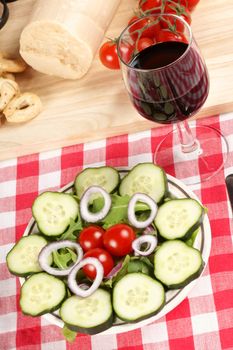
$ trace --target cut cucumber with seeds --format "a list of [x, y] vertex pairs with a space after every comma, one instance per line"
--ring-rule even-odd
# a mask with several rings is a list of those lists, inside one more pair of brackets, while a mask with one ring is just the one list
[[200, 251], [194, 248], [188, 246], [182, 241], [176, 240], [171, 241], [166, 241], [159, 247], [154, 256], [154, 276], [170, 289], [174, 289], [181, 288], [185, 286], [190, 282], [198, 277], [201, 273], [203, 269], [204, 263]]
[[159, 207], [155, 220], [155, 224], [158, 230], [160, 235], [167, 240], [172, 239], [178, 239], [176, 238], [187, 240], [198, 227], [199, 227], [203, 220], [204, 214], [204, 209], [196, 200], [189, 198], [184, 199], [173, 199], [166, 202]]
[[32, 212], [35, 219], [37, 223], [39, 229], [44, 235], [51, 236], [58, 236], [62, 234], [66, 230], [69, 225], [71, 219], [76, 219], [78, 215], [79, 211], [78, 203], [72, 195], [64, 193], [54, 192], [44, 192], [36, 198], [33, 204], [32, 208]]
[[142, 163], [135, 166], [122, 180], [119, 188], [119, 192], [121, 196], [127, 195], [131, 197], [134, 194], [139, 192], [144, 193], [148, 195], [158, 203], [161, 202], [167, 193], [168, 190], [167, 179], [166, 175], [163, 169], [156, 165], [152, 163]]
[[161, 309], [164, 304], [165, 300], [165, 294], [164, 289], [161, 283], [150, 277], [142, 273], [132, 273], [126, 275], [119, 281], [115, 285], [113, 291], [113, 307], [115, 312], [120, 319], [130, 322], [138, 321], [142, 319], [147, 318], [152, 315], [157, 313]]
[[96, 334], [105, 330], [112, 326], [113, 318], [113, 314], [111, 301], [111, 297], [110, 293], [100, 288], [99, 287], [91, 296], [84, 298], [76, 296], [72, 296], [63, 302], [60, 311], [60, 316], [67, 326], [69, 328], [74, 331], [89, 334]]
[[88, 187], [92, 186], [99, 186], [104, 189], [109, 193], [111, 193], [116, 189], [119, 184], [120, 180], [120, 177], [118, 172], [115, 168], [105, 166], [105, 167], [92, 168], [88, 168], [84, 170], [76, 176], [75, 182], [74, 184], [76, 193], [79, 199], [80, 199], [83, 194]]
[[51, 312], [59, 308], [61, 304], [66, 297], [66, 287], [64, 283], [59, 279], [46, 273], [42, 272], [33, 275], [27, 279], [21, 287], [20, 304], [23, 313], [29, 315], [34, 316], [38, 316], [46, 313]]
[[[47, 246], [47, 240], [41, 236], [35, 234], [29, 236], [23, 237], [17, 242], [7, 255], [6, 260], [8, 268], [11, 273], [15, 275], [24, 277], [28, 275], [42, 271], [42, 270], [38, 262], [38, 256], [43, 247]], [[52, 256], [50, 256], [48, 262], [51, 266], [52, 262]]]

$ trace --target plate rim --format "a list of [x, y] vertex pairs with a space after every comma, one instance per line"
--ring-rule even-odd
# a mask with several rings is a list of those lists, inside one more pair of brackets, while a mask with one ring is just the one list
[[[204, 272], [206, 268], [210, 254], [212, 237], [211, 234], [211, 228], [209, 220], [207, 213], [206, 213], [202, 224], [205, 237], [203, 246], [202, 257], [205, 263], [202, 272], [199, 277], [191, 282], [183, 288], [174, 296], [169, 301], [158, 313], [150, 317], [134, 323], [129, 323], [117, 324], [102, 332], [98, 333], [98, 335], [104, 335], [117, 334], [134, 330], [142, 327], [152, 323], [158, 320], [174, 309], [177, 306], [186, 298], [193, 288]], [[196, 199], [200, 204], [201, 202], [197, 195], [183, 183], [183, 182], [169, 174], [166, 174], [169, 183], [173, 184], [177, 187], [186, 195], [191, 198]], [[61, 328], [64, 326], [64, 322], [60, 318], [54, 314], [47, 313], [41, 316], [48, 321], [48, 322]], [[36, 224], [35, 220], [32, 216], [25, 230], [23, 236], [27, 236]], [[65, 192], [69, 189], [73, 187], [75, 181], [72, 181], [55, 191], [60, 192]], [[126, 172], [130, 170], [129, 168], [115, 168], [120, 172]], [[21, 286], [25, 280], [23, 277], [19, 277], [20, 282]]]

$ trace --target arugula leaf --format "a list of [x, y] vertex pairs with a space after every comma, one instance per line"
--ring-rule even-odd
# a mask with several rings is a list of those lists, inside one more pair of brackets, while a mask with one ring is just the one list
[[[102, 225], [104, 229], [106, 229], [118, 223], [123, 223], [128, 222], [128, 214], [127, 216], [128, 209], [128, 205], [130, 198], [129, 196], [120, 196], [116, 194], [112, 194], [111, 196], [112, 202], [111, 208], [107, 216], [102, 221], [103, 225]], [[93, 202], [93, 206], [92, 211], [97, 212], [101, 210], [103, 206], [103, 198], [101, 197], [96, 199]], [[135, 207], [135, 211], [138, 212], [144, 212], [149, 210], [148, 206], [144, 203], [138, 202]]]
[[70, 257], [73, 263], [74, 262], [75, 263], [77, 259], [77, 255], [72, 249], [68, 248], [66, 248], [70, 254]]
[[77, 259], [77, 255], [72, 249], [68, 248], [63, 248], [58, 251], [54, 251], [52, 254], [53, 254], [53, 263], [60, 269], [67, 269], [73, 261], [73, 263], [75, 263]]
[[60, 269], [66, 269], [68, 266], [69, 261], [71, 260], [71, 256], [69, 252], [67, 253], [62, 253], [64, 252], [59, 253], [58, 251], [55, 251], [52, 253], [53, 257], [53, 263]]
[[190, 238], [184, 242], [189, 246], [192, 247], [194, 244], [196, 238], [199, 232], [200, 228], [197, 228], [192, 234]]
[[72, 342], [74, 342], [76, 338], [77, 334], [77, 333], [71, 330], [65, 325], [64, 325], [62, 329], [62, 333], [66, 340], [71, 343]]
[[81, 231], [83, 228], [82, 222], [81, 219], [80, 214], [78, 214], [78, 217], [75, 221], [72, 217], [70, 220], [70, 224], [68, 228], [58, 239], [59, 240], [67, 240], [76, 241], [77, 237], [77, 231]]

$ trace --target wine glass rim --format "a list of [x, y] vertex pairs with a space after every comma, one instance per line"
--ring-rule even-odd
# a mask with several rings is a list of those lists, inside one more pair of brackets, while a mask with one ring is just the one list
[[[124, 28], [119, 37], [117, 41], [117, 54], [119, 59], [122, 64], [130, 68], [131, 70], [138, 71], [146, 72], [151, 71], [160, 71], [166, 69], [171, 66], [175, 64], [183, 58], [188, 52], [192, 44], [193, 38], [193, 34], [190, 25], [180, 16], [174, 14], [168, 13], [162, 13], [158, 14], [151, 14], [141, 17], [128, 25]], [[134, 25], [142, 20], [144, 20], [151, 17], [162, 17], [164, 16], [168, 17], [167, 16], [175, 18], [181, 21], [183, 24], [187, 29], [189, 33], [189, 40], [188, 45], [186, 49], [182, 55], [172, 62], [171, 63], [164, 66], [158, 68], [146, 69], [132, 67], [131, 65], [127, 63], [122, 59], [120, 51], [119, 44], [121, 41], [121, 39], [127, 30], [133, 25]]]

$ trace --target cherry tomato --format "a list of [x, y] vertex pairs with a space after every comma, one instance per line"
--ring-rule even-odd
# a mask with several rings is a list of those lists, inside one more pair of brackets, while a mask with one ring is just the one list
[[[155, 21], [156, 23], [156, 16], [153, 20], [153, 17], [149, 19], [150, 18], [145, 18], [141, 17], [141, 20], [140, 22], [133, 24], [136, 20], [140, 19], [140, 17], [136, 16], [134, 16], [129, 20], [128, 25], [132, 24], [131, 28], [129, 30], [130, 33], [132, 38], [136, 40], [139, 36], [141, 38], [145, 37], [150, 38], [155, 41], [158, 33], [159, 33], [160, 29], [160, 25], [159, 20], [156, 24], [151, 24]], [[146, 26], [148, 26], [148, 28], [144, 29]], [[138, 31], [140, 31], [140, 34], [139, 33]]]
[[[188, 9], [181, 5], [177, 4], [177, 6], [171, 5], [169, 5], [169, 4], [165, 6], [164, 12], [167, 13], [174, 14], [180, 17], [184, 20], [190, 25], [191, 23], [191, 17], [190, 13]], [[166, 21], [161, 21], [161, 26], [163, 29], [167, 29], [171, 26], [175, 26], [175, 30], [178, 32], [184, 32], [184, 24], [180, 21], [176, 21], [176, 19], [172, 19], [172, 18], [168, 16], [166, 17], [165, 15], [166, 20], [170, 22], [168, 23], [164, 22]]]
[[162, 0], [140, 0], [139, 3], [139, 8], [144, 12], [147, 14], [152, 13], [150, 14], [160, 13], [161, 11]]
[[108, 229], [105, 233], [103, 237], [103, 242], [105, 247], [112, 255], [117, 256], [123, 256], [131, 252], [132, 250], [132, 243], [133, 241], [136, 237], [134, 230], [129, 226], [125, 224], [116, 224]]
[[154, 44], [154, 41], [150, 38], [142, 37], [144, 38], [140, 38], [137, 44], [137, 47], [138, 51], [141, 51], [146, 48]]
[[184, 6], [191, 12], [193, 11], [196, 6], [199, 2], [201, 0], [172, 0], [175, 2], [179, 3]]
[[[190, 12], [192, 12], [196, 6], [199, 2], [201, 0], [187, 0], [187, 6]], [[182, 0], [184, 1], [186, 0]]]
[[133, 54], [134, 50], [133, 46], [126, 42], [125, 43], [121, 43], [119, 49], [121, 56], [122, 60], [127, 63], [129, 63], [131, 61]]
[[169, 30], [161, 30], [158, 37], [158, 42], [175, 41], [181, 42], [188, 43], [186, 38], [183, 33], [173, 32], [172, 32]]
[[92, 225], [94, 226], [89, 226], [83, 229], [80, 234], [79, 238], [79, 242], [84, 251], [87, 251], [91, 249], [98, 248], [102, 248], [103, 246], [103, 234], [106, 232], [101, 227]]
[[[114, 265], [114, 262], [112, 257], [109, 252], [101, 248], [96, 248], [90, 250], [84, 254], [84, 258], [91, 257], [97, 258], [101, 263], [103, 265], [104, 271], [104, 276], [107, 276], [108, 274], [112, 269]], [[94, 279], [96, 275], [96, 270], [94, 266], [90, 264], [88, 264], [83, 267], [83, 271], [87, 277], [91, 278], [89, 279]]]
[[116, 42], [112, 40], [113, 41], [108, 41], [102, 44], [99, 51], [99, 55], [101, 63], [106, 67], [110, 69], [120, 69], [119, 58], [118, 60], [117, 50], [117, 46]]

